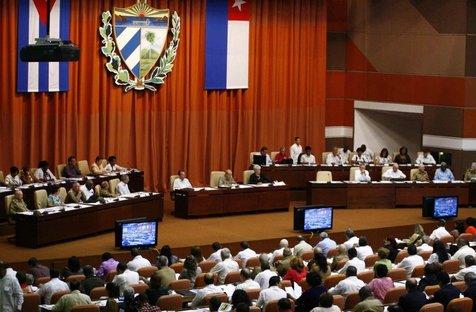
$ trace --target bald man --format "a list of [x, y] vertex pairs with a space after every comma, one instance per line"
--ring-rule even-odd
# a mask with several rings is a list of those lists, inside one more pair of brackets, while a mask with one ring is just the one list
[[383, 180], [390, 181], [399, 180], [403, 180], [407, 177], [406, 176], [400, 169], [399, 171], [399, 165], [396, 163], [394, 163], [391, 169], [386, 171], [382, 176]]
[[225, 175], [220, 177], [218, 181], [218, 187], [225, 188], [229, 188], [235, 185], [236, 185], [236, 183], [233, 177], [233, 173], [231, 169], [227, 169], [225, 172]]

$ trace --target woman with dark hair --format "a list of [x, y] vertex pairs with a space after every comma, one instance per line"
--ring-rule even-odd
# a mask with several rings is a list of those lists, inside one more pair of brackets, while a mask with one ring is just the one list
[[34, 182], [33, 176], [32, 175], [30, 171], [30, 167], [28, 166], [23, 166], [19, 174], [21, 180], [23, 184], [30, 184]]
[[310, 271], [306, 276], [306, 281], [309, 286], [307, 290], [303, 292], [301, 296], [297, 299], [296, 303], [296, 307], [295, 312], [308, 312], [319, 305], [319, 298], [321, 294], [327, 292], [326, 288], [322, 285], [322, 281], [319, 275], [316, 271]]
[[163, 286], [161, 285], [162, 281], [161, 275], [156, 272], [151, 277], [149, 283], [149, 287], [146, 291], [146, 293], [150, 305], [156, 305], [158, 301], [158, 300], [161, 296], [168, 295], [169, 291], [168, 287]]
[[311, 272], [312, 271], [318, 273], [319, 276], [321, 280], [325, 280], [331, 273], [331, 269], [327, 261], [327, 258], [321, 253], [319, 252], [314, 254], [314, 256], [313, 260], [309, 262], [308, 266], [308, 270]]
[[191, 248], [190, 255], [191, 255], [195, 258], [198, 263], [199, 263], [206, 260], [205, 259], [202, 254], [201, 248], [198, 246], [194, 246]]
[[384, 245], [384, 246], [389, 252], [387, 258], [388, 259], [393, 263], [394, 263], [397, 256], [400, 250], [399, 251], [398, 245], [395, 238], [393, 237], [389, 237], [385, 240]]
[[233, 307], [237, 307], [240, 303], [248, 304], [246, 305], [251, 306], [252, 303], [251, 300], [246, 292], [247, 291], [245, 291], [241, 289], [238, 289], [233, 292], [233, 294], [231, 300]]
[[438, 263], [434, 263], [427, 263], [425, 266], [424, 271], [424, 275], [421, 279], [418, 286], [421, 291], [425, 291], [425, 287], [429, 286], [438, 285], [437, 274], [442, 270], [442, 266]]
[[395, 157], [394, 162], [398, 164], [411, 164], [411, 159], [409, 155], [408, 156], [408, 151], [406, 147], [404, 146], [402, 146], [399, 151], [399, 154]]
[[75, 256], [73, 256], [68, 259], [67, 266], [64, 267], [61, 276], [66, 279], [68, 277], [72, 275], [79, 275], [83, 274], [83, 271], [81, 267], [80, 260]]
[[111, 282], [110, 282], [106, 284], [106, 291], [108, 295], [108, 296], [105, 307], [101, 308], [101, 312], [119, 312], [119, 305], [117, 301], [116, 301], [119, 297], [120, 295], [119, 286]]
[[379, 165], [387, 165], [392, 163], [393, 161], [392, 157], [389, 153], [387, 148], [383, 148], [380, 153], [379, 156], [376, 157], [376, 164]]
[[159, 255], [159, 256], [163, 256], [167, 257], [169, 266], [172, 264], [179, 262], [179, 261], [178, 257], [172, 254], [172, 251], [170, 246], [168, 245], [164, 245], [161, 249]]
[[191, 281], [191, 285], [193, 289], [194, 285], [197, 276], [202, 273], [201, 269], [198, 265], [196, 260], [194, 256], [190, 255], [185, 258], [183, 269], [179, 277], [179, 279], [187, 279]]
[[56, 178], [50, 170], [49, 167], [49, 163], [45, 160], [43, 160], [39, 162], [38, 167], [34, 173], [34, 178], [36, 182], [45, 182], [52, 181], [56, 180]]
[[433, 244], [433, 252], [429, 258], [427, 262], [431, 264], [436, 262], [441, 264], [445, 261], [450, 259], [450, 255], [448, 253], [446, 249], [446, 246], [440, 240], [436, 240]]

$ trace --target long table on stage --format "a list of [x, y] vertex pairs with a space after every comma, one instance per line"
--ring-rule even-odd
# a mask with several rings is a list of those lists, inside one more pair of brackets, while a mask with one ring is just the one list
[[38, 215], [32, 212], [22, 213], [15, 214], [16, 245], [34, 248], [45, 245], [73, 239], [106, 231], [113, 230], [116, 220], [144, 217], [151, 219], [157, 219], [162, 222], [163, 216], [163, 194], [159, 193], [148, 193], [142, 192], [125, 196], [118, 199], [110, 199], [107, 203], [101, 204], [97, 203], [76, 205], [77, 204], [70, 204], [63, 207], [56, 207], [37, 210], [41, 213], [45, 211], [50, 212], [47, 214], [42, 214]]
[[312, 181], [307, 181], [306, 201], [308, 205], [318, 204], [347, 208], [384, 208], [407, 207], [417, 207], [422, 206], [424, 196], [458, 196], [460, 205], [464, 206], [475, 205], [475, 196], [474, 192], [476, 183], [466, 183], [462, 182], [454, 183], [440, 183], [384, 182], [360, 183], [339, 182], [323, 183]]
[[[334, 181], [345, 181], [349, 180], [351, 166], [338, 166], [316, 165], [276, 165], [274, 166], [263, 166], [261, 170], [264, 175], [271, 181], [284, 181], [289, 186], [291, 190], [300, 191], [305, 191], [307, 186], [307, 181], [315, 181], [317, 171], [330, 171]], [[367, 165], [367, 169], [373, 181], [377, 181], [381, 180], [382, 166]], [[417, 166], [405, 165], [401, 165], [399, 169], [410, 179], [410, 170], [418, 167]], [[437, 166], [425, 166], [430, 178], [433, 178]]]
[[237, 213], [278, 210], [287, 210], [289, 206], [290, 194], [288, 186], [253, 186], [249, 185], [236, 188], [199, 188], [176, 191], [175, 196], [175, 215], [182, 218], [197, 217], [203, 217], [213, 215], [220, 215]]
[[[96, 185], [104, 181], [109, 181], [113, 179], [120, 179], [121, 174], [127, 174], [129, 177], [129, 181], [128, 185], [131, 192], [139, 192], [144, 190], [144, 171], [133, 170], [126, 173], [115, 173], [96, 176], [87, 176], [83, 179], [62, 179], [58, 180], [53, 183], [36, 183], [19, 187], [22, 191], [24, 195], [24, 200], [28, 208], [31, 210], [35, 209], [34, 196], [35, 191], [45, 189], [48, 193], [51, 193], [52, 189], [56, 187], [65, 187], [67, 191], [71, 188], [73, 183], [76, 182], [83, 184], [88, 180], [92, 181]], [[14, 194], [13, 190], [8, 189], [0, 192], [0, 222], [7, 219], [5, 205], [5, 197]]]

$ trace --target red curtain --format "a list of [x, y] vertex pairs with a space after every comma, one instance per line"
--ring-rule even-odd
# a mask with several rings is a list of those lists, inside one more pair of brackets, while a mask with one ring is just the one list
[[0, 170], [7, 170], [11, 165], [36, 167], [39, 160], [46, 159], [53, 165], [64, 162], [67, 155], [74, 155], [91, 163], [96, 156], [116, 155], [120, 165], [142, 168], [146, 173], [146, 185], [152, 189], [161, 189], [168, 184], [168, 177], [179, 169], [186, 169], [192, 182], [197, 185], [208, 183], [210, 171], [230, 168], [235, 171], [235, 178], [241, 181], [241, 173], [247, 166], [250, 152], [265, 144], [271, 152], [283, 145], [290, 146], [295, 135], [301, 136], [306, 144], [312, 145], [315, 153], [322, 152], [324, 147], [326, 37], [326, 0], [252, 0], [250, 35], [250, 64], [249, 89], [230, 91], [204, 91], [205, 0], [147, 1], [151, 6], [176, 10], [181, 18], [181, 41], [173, 71], [158, 92], [124, 92], [122, 88], [115, 86], [112, 77], [104, 67], [105, 59], [100, 53], [101, 42], [98, 32], [101, 13], [114, 7], [125, 7], [134, 4], [134, 0], [122, 1], [71, 0], [71, 40], [81, 48], [81, 61], [70, 64], [70, 91], [60, 93], [16, 94], [18, 1], [0, 1], [0, 50], [2, 63], [0, 86], [0, 136], [2, 151], [0, 155]]

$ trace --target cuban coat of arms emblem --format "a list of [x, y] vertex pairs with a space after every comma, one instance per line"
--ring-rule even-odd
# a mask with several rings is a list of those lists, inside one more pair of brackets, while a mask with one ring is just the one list
[[[164, 83], [167, 76], [172, 70], [179, 43], [180, 25], [180, 19], [176, 11], [170, 16], [169, 9], [157, 9], [148, 5], [145, 0], [139, 0], [135, 5], [125, 8], [114, 8], [112, 14], [108, 11], [102, 13], [102, 26], [99, 30], [103, 45], [101, 51], [108, 59], [106, 66], [107, 70], [114, 74], [115, 84], [125, 87], [125, 91], [134, 90], [146, 90], [156, 91], [158, 86]], [[173, 35], [167, 46], [168, 33]]]

